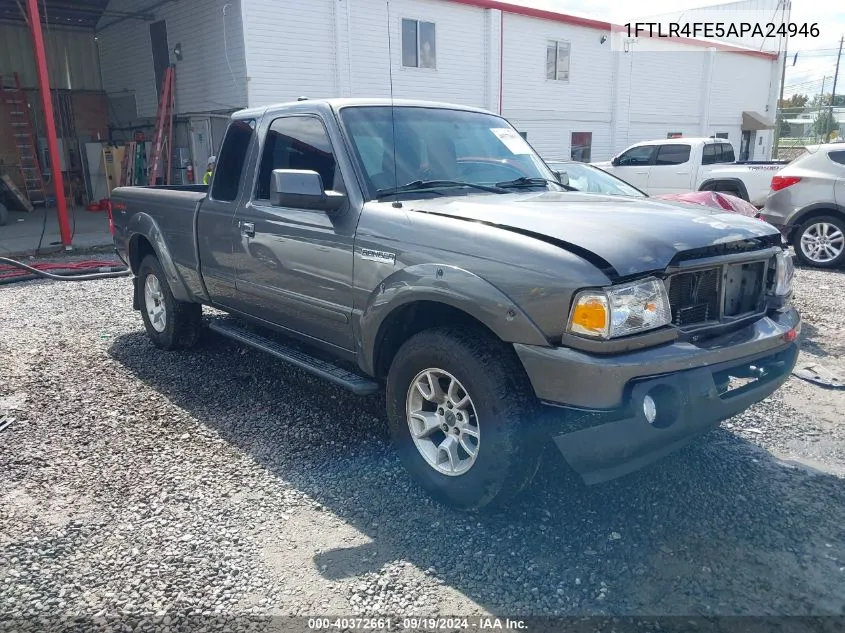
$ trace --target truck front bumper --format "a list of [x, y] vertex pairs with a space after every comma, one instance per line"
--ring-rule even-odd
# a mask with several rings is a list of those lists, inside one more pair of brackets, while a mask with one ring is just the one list
[[[552, 433], [554, 441], [569, 464], [589, 484], [608, 480], [630, 473], [676, 450], [695, 437], [716, 427], [723, 420], [739, 413], [770, 395], [787, 380], [796, 362], [801, 321], [797, 311], [791, 309], [765, 317], [740, 330], [698, 343], [681, 342], [619, 355], [590, 354], [566, 348], [543, 348], [519, 345], [515, 347], [539, 398], [546, 403], [570, 408], [605, 411], [613, 414], [613, 421]], [[731, 383], [739, 381], [747, 382], [735, 389]]]

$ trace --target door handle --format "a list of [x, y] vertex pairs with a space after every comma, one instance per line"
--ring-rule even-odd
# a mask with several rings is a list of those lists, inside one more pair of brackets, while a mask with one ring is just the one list
[[255, 235], [254, 223], [240, 222], [240, 227], [241, 235], [247, 237], [254, 237]]

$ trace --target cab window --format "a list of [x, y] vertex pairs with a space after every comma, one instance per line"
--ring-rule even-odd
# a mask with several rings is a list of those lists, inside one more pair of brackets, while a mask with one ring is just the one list
[[620, 155], [618, 162], [618, 166], [641, 166], [650, 165], [655, 151], [655, 146], [641, 146], [632, 148]]
[[689, 161], [691, 149], [691, 146], [686, 144], [671, 144], [669, 145], [663, 145], [659, 148], [655, 164], [663, 166], [670, 165], [680, 165]]

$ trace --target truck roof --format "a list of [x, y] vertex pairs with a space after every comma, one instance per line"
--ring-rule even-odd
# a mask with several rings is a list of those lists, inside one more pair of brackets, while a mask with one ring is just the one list
[[232, 114], [232, 118], [246, 118], [257, 117], [269, 112], [280, 110], [310, 109], [316, 104], [327, 106], [333, 109], [354, 106], [369, 106], [428, 107], [466, 111], [497, 115], [492, 111], [480, 108], [445, 102], [411, 99], [369, 98], [323, 98], [319, 99], [306, 99], [294, 101], [277, 103], [239, 110]]
[[630, 146], [651, 145], [678, 144], [697, 144], [730, 143], [729, 139], [710, 137], [682, 137], [678, 138], [661, 139], [638, 142]]

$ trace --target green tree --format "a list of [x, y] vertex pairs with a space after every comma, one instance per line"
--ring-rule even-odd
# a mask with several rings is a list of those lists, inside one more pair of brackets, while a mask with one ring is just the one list
[[796, 109], [805, 107], [810, 98], [806, 95], [802, 94], [792, 94], [789, 98], [780, 100], [778, 106], [783, 109]]
[[822, 137], [826, 136], [830, 132], [838, 130], [838, 125], [833, 116], [832, 112], [829, 110], [823, 110], [817, 114], [813, 122], [813, 131], [817, 136]]

